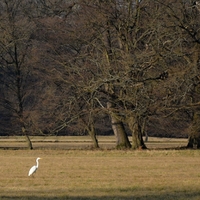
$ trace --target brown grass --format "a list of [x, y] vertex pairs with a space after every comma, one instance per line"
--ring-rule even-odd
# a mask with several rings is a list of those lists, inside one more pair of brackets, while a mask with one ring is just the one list
[[[60, 149], [64, 150], [77, 149], [90, 149], [92, 145], [91, 138], [90, 136], [30, 136], [31, 140], [33, 144], [34, 149]], [[178, 139], [172, 138], [163, 138], [149, 137], [149, 141], [146, 144], [147, 147], [151, 149], [177, 148], [179, 148], [187, 145], [187, 139], [183, 138]], [[13, 149], [26, 148], [27, 146], [26, 141], [25, 143], [25, 138], [21, 136], [13, 136], [11, 137], [0, 137], [0, 148], [3, 149]], [[103, 149], [112, 149], [116, 147], [115, 137], [113, 136], [98, 136], [99, 146]], [[129, 138], [130, 142], [132, 139], [130, 136]]]
[[[200, 195], [199, 187], [200, 183], [200, 173], [199, 169], [200, 163], [199, 159], [200, 155], [200, 151], [196, 150], [188, 150], [132, 151], [100, 150], [96, 151], [88, 150], [35, 150], [31, 151], [25, 150], [0, 150], [0, 199], [45, 199], [52, 200], [56, 199], [87, 200], [85, 199], [93, 200], [97, 199], [102, 200], [109, 199], [122, 200], [131, 200], [135, 199], [140, 200], [169, 200], [173, 199], [180, 200], [195, 200], [199, 199]], [[38, 156], [42, 157], [39, 168], [34, 178], [27, 176], [30, 167], [35, 164], [35, 160]]]

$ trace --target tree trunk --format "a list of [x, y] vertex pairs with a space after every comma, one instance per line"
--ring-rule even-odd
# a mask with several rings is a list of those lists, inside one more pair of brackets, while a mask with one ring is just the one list
[[187, 148], [196, 148], [194, 149], [198, 148], [199, 150], [200, 146], [200, 109], [196, 109], [198, 110], [195, 110], [193, 120], [191, 127], [190, 134], [188, 140]]
[[94, 148], [99, 148], [98, 139], [97, 141], [95, 130], [93, 125], [92, 125], [88, 128], [88, 132], [91, 137], [93, 144]]
[[[119, 115], [115, 113], [110, 111], [111, 122], [112, 128], [113, 131], [115, 136], [116, 136], [116, 147], [119, 148], [131, 148], [131, 144], [129, 140], [126, 132], [122, 121], [120, 119]], [[112, 104], [111, 103], [107, 103], [107, 107], [109, 110], [112, 106]]]
[[83, 123], [84, 124], [87, 131], [91, 138], [93, 143], [93, 147], [95, 148], [99, 148], [99, 146], [98, 141], [96, 137], [96, 133], [94, 125], [94, 120], [92, 115], [90, 114], [92, 113], [90, 113], [88, 122], [85, 122], [87, 121], [83, 118], [81, 119]]
[[142, 132], [141, 119], [140, 121], [139, 117], [133, 117], [133, 116], [128, 119], [128, 125], [132, 133], [132, 148], [135, 149], [146, 149], [146, 145], [144, 144], [143, 137], [142, 138], [143, 134]]
[[143, 117], [145, 118], [141, 118], [143, 119], [139, 121], [141, 121], [141, 128], [142, 136], [145, 136], [145, 142], [148, 142], [148, 134], [146, 130], [146, 127], [147, 117]]
[[28, 135], [25, 135], [27, 143], [27, 148], [31, 150], [33, 149], [32, 143]]
[[131, 148], [131, 145], [127, 135], [122, 121], [118, 119], [118, 116], [117, 115], [113, 113], [112, 115], [111, 113], [111, 117], [112, 129], [116, 137], [116, 142], [117, 148]]
[[33, 149], [32, 143], [30, 139], [30, 138], [26, 132], [26, 131], [25, 127], [22, 127], [22, 132], [24, 136], [25, 134], [25, 138], [27, 143], [27, 148], [31, 150]]
[[[194, 111], [193, 120], [190, 128], [190, 132], [188, 141], [187, 148], [196, 148], [200, 149], [200, 108], [199, 106], [195, 108], [194, 107]], [[195, 80], [194, 90], [192, 94], [193, 103], [194, 102], [199, 102], [200, 94], [200, 77], [196, 76], [196, 82]], [[199, 54], [196, 55], [198, 61], [199, 55]], [[199, 72], [196, 68], [196, 73], [198, 74]], [[198, 66], [197, 64], [196, 66]]]

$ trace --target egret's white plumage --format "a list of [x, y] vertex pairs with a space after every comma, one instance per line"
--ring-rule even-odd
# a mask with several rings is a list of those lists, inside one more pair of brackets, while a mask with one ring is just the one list
[[32, 167], [31, 168], [29, 171], [28, 176], [30, 176], [34, 174], [37, 170], [39, 166], [39, 159], [41, 159], [39, 156], [36, 160], [37, 165], [35, 165]]

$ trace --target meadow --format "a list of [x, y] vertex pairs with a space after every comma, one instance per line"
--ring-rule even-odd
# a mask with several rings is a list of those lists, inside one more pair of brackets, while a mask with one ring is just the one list
[[[50, 148], [39, 146], [33, 150], [15, 149], [0, 149], [0, 199], [27, 199], [32, 200], [37, 199], [41, 200], [45, 199], [50, 200], [66, 199], [75, 200], [146, 200], [169, 200], [173, 199], [180, 200], [200, 200], [200, 192], [199, 188], [200, 182], [200, 150], [172, 149], [159, 149], [139, 150], [135, 151], [129, 150], [117, 150], [106, 148], [100, 150], [84, 149], [76, 149]], [[28, 177], [28, 172], [31, 166], [34, 166], [36, 157], [41, 157], [39, 168], [34, 177]], [[156, 147], [163, 142], [155, 141]], [[15, 141], [11, 141], [10, 143], [11, 147]], [[61, 145], [57, 140], [56, 145]], [[171, 143], [168, 140], [167, 147]], [[172, 145], [177, 142], [171, 141]]]
[[[90, 136], [31, 136], [30, 138], [33, 144], [34, 149], [52, 149], [56, 150], [60, 149], [65, 150], [76, 149], [91, 149], [92, 144]], [[147, 147], [151, 149], [180, 148], [186, 146], [187, 142], [187, 138], [163, 138], [149, 137], [148, 141], [146, 144]], [[25, 140], [25, 138], [21, 136], [1, 136], [0, 139], [0, 149], [23, 149], [27, 147]], [[99, 142], [99, 145], [101, 149], [111, 149], [115, 148], [115, 137], [113, 136], [98, 136], [97, 138]], [[130, 142], [131, 141], [132, 137], [129, 137]]]

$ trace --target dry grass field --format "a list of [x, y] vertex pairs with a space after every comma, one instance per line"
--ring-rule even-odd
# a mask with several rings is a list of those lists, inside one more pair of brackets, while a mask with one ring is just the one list
[[[56, 150], [60, 149], [64, 150], [79, 149], [91, 149], [91, 145], [92, 145], [90, 136], [32, 136], [31, 139], [34, 149], [44, 149], [42, 148], [49, 149], [56, 149]], [[181, 138], [176, 139], [174, 138], [161, 138], [149, 137], [149, 139], [147, 143], [146, 144], [148, 148], [153, 149], [179, 148], [187, 145], [187, 139]], [[26, 148], [25, 138], [20, 136], [14, 136], [12, 137], [0, 137], [0, 149], [13, 149]], [[115, 137], [113, 136], [98, 136], [99, 146], [103, 149], [111, 149], [115, 148]], [[133, 139], [130, 136], [129, 140]]]
[[[67, 199], [74, 200], [144, 200], [200, 200], [200, 151], [196, 150], [151, 150], [139, 151], [111, 150], [107, 149], [101, 150], [86, 150], [38, 148], [34, 150], [0, 150], [0, 199], [6, 200], [10, 199], [35, 200], [33, 199], [46, 200], [63, 200]], [[28, 177], [28, 172], [31, 166], [35, 165], [35, 160], [38, 156], [42, 157], [39, 168], [34, 177]]]

